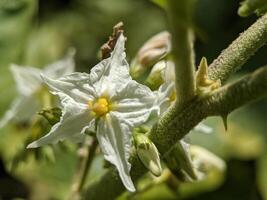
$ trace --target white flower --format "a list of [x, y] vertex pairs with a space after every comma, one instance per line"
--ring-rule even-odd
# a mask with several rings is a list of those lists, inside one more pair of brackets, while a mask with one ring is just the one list
[[0, 128], [6, 125], [10, 121], [23, 121], [28, 120], [38, 111], [42, 108], [36, 94], [36, 92], [42, 88], [43, 82], [40, 76], [41, 72], [42, 73], [52, 78], [57, 78], [63, 75], [69, 74], [74, 71], [74, 61], [73, 59], [74, 53], [73, 49], [65, 58], [47, 66], [42, 70], [37, 68], [29, 67], [24, 67], [15, 65], [11, 65], [10, 69], [13, 75], [19, 95], [14, 101], [11, 105], [10, 109], [6, 112], [4, 116], [0, 121]]
[[102, 61], [91, 69], [91, 73], [73, 73], [56, 80], [43, 76], [44, 82], [49, 86], [52, 93], [60, 97], [63, 108], [63, 113], [60, 122], [54, 125], [49, 133], [45, 136], [29, 145], [28, 148], [35, 148], [46, 144], [53, 143], [66, 139], [74, 135], [79, 136], [83, 136], [86, 129], [96, 126], [96, 135], [101, 149], [104, 155], [105, 159], [115, 165], [118, 171], [122, 181], [126, 188], [130, 191], [136, 191], [130, 176], [130, 170], [129, 155], [131, 144], [131, 135], [133, 127], [137, 126], [145, 122], [153, 111], [158, 112], [158, 108], [154, 107], [155, 95], [149, 88], [132, 80], [129, 74], [129, 67], [125, 57], [127, 56], [124, 51], [125, 37], [121, 34], [110, 57]]

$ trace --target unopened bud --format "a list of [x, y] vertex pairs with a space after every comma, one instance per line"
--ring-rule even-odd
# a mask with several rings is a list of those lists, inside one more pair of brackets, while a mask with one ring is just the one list
[[155, 64], [152, 69], [145, 82], [145, 84], [149, 86], [152, 90], [157, 89], [162, 83], [167, 82], [174, 82], [175, 80], [175, 67], [173, 61], [167, 60], [162, 60]]
[[145, 43], [138, 52], [132, 64], [131, 65], [131, 73], [134, 78], [138, 78], [140, 76], [156, 63], [165, 57], [171, 50], [171, 44], [170, 33], [166, 31], [162, 32], [161, 32], [154, 36]]
[[188, 144], [183, 141], [179, 141], [181, 142], [176, 143], [174, 147], [172, 149], [165, 157], [166, 162], [171, 171], [179, 178], [183, 179], [187, 179], [183, 177], [186, 175], [190, 179], [192, 179], [194, 180], [198, 178], [197, 177], [192, 161], [189, 151], [189, 144]]
[[254, 13], [260, 15], [265, 13], [267, 8], [267, 1], [265, 0], [246, 0], [242, 2], [241, 5], [238, 10], [238, 14], [242, 17], [246, 17]]
[[145, 82], [145, 84], [149, 86], [152, 90], [157, 89], [164, 81], [164, 74], [166, 67], [167, 64], [166, 61], [161, 61], [157, 63], [156, 63], [153, 67]]
[[136, 149], [138, 156], [144, 165], [152, 174], [156, 176], [160, 176], [162, 172], [159, 155], [158, 151], [156, 147], [153, 143], [145, 134], [139, 133], [135, 133], [134, 136], [134, 141]]
[[53, 125], [59, 122], [60, 120], [60, 118], [62, 114], [62, 112], [60, 108], [54, 107], [56, 108], [48, 109], [44, 109], [37, 113], [40, 115], [44, 117], [50, 124], [51, 125]]

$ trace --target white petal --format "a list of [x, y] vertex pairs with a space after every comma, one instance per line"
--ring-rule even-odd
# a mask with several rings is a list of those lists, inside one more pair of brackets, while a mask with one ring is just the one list
[[114, 111], [110, 111], [112, 112], [117, 116], [122, 119], [123, 119], [133, 125], [139, 125], [147, 121], [151, 113], [158, 112], [158, 106], [154, 106], [155, 101], [156, 97], [154, 93], [147, 87], [138, 83], [135, 81], [131, 80], [121, 90], [113, 94], [115, 95], [111, 98], [111, 102], [115, 102]]
[[116, 166], [122, 181], [125, 187], [130, 191], [135, 191], [135, 188], [130, 176], [130, 170], [131, 166], [128, 161], [129, 157], [129, 153], [131, 145], [131, 141], [130, 137], [131, 131], [128, 125], [122, 121], [118, 119], [110, 113], [111, 114], [107, 114], [105, 118], [100, 120], [98, 125], [97, 134], [98, 141], [105, 158], [107, 160]]
[[209, 134], [213, 132], [213, 128], [210, 127], [202, 123], [199, 123], [198, 125], [194, 127], [194, 130], [197, 131], [204, 133], [205, 133]]
[[22, 96], [18, 98], [12, 103], [12, 104], [9, 110], [8, 110], [0, 121], [0, 128], [1, 128], [7, 124], [8, 122], [12, 120], [13, 121], [22, 122], [28, 120], [30, 120], [33, 115], [35, 114], [39, 107], [38, 102], [37, 102], [35, 97], [33, 96]]
[[42, 82], [40, 75], [41, 71], [41, 70], [36, 68], [30, 67], [25, 67], [19, 66], [12, 64], [10, 67], [10, 69], [12, 73], [15, 80], [16, 84], [18, 90], [21, 94], [26, 96], [31, 94], [36, 91], [35, 90], [39, 88]]
[[[86, 129], [90, 124], [90, 122], [92, 118], [88, 109], [77, 103], [69, 101], [67, 105], [65, 105], [62, 116], [59, 122], [53, 126], [48, 134], [36, 141], [28, 145], [27, 148], [34, 148], [48, 144], [53, 144], [63, 140], [72, 138], [76, 136], [76, 138], [81, 136], [79, 134], [83, 134]], [[75, 141], [72, 142], [76, 142], [76, 139]]]
[[155, 94], [157, 97], [156, 103], [160, 108], [160, 114], [163, 114], [170, 106], [172, 102], [170, 99], [171, 95], [175, 92], [175, 86], [174, 82], [170, 82], [162, 84], [158, 90], [158, 91], [155, 92]]
[[125, 37], [121, 34], [117, 41], [116, 45], [114, 49], [109, 58], [103, 60], [98, 64], [91, 69], [90, 76], [91, 83], [95, 88], [99, 95], [103, 94], [103, 93], [108, 91], [112, 93], [113, 91], [118, 90], [128, 81], [132, 79], [131, 78], [129, 74], [129, 66], [126, 60], [126, 55], [124, 51], [125, 49], [124, 44], [125, 46]]
[[47, 66], [44, 70], [44, 74], [49, 77], [55, 79], [59, 78], [65, 75], [71, 74], [75, 69], [75, 64], [74, 59], [75, 51], [74, 49], [70, 49], [66, 56], [62, 59], [54, 63]]
[[167, 61], [167, 64], [165, 69], [164, 72], [163, 76], [165, 81], [165, 82], [169, 83], [167, 82], [175, 82], [175, 65], [173, 61]]
[[65, 104], [67, 99], [72, 99], [77, 102], [84, 103], [82, 104], [87, 104], [89, 100], [93, 99], [95, 95], [95, 93], [94, 89], [90, 86], [88, 82], [89, 80], [89, 75], [85, 73], [81, 73], [77, 72], [69, 75], [67, 75], [57, 80], [51, 79], [43, 75], [42, 76], [43, 79], [45, 83], [49, 86], [52, 93], [58, 95], [60, 95], [59, 96], [63, 102], [63, 104]]

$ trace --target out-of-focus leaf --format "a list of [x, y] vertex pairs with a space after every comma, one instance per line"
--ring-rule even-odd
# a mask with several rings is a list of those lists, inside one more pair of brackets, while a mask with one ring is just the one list
[[37, 0], [2, 0], [0, 8], [0, 25], [1, 23], [0, 30], [0, 63], [1, 67], [7, 67], [10, 61], [15, 62], [20, 58], [22, 52], [22, 48], [27, 38], [28, 33], [31, 31], [31, 26], [33, 21], [33, 17], [36, 11], [36, 6]]

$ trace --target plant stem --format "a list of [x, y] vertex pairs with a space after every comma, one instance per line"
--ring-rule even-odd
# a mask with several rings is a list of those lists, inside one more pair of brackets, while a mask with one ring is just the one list
[[[95, 153], [97, 146], [97, 139], [94, 137], [92, 142], [89, 146], [85, 145], [80, 149], [83, 150], [83, 148], [87, 148], [87, 155], [84, 155], [84, 153], [81, 153], [80, 157], [79, 155], [79, 162], [77, 168], [77, 172], [76, 172], [74, 184], [72, 186], [72, 191], [70, 195], [69, 200], [79, 200], [81, 197], [81, 192], [85, 183], [87, 176], [89, 173], [90, 169]], [[76, 177], [77, 175], [77, 179]]]
[[260, 18], [251, 26], [244, 32], [235, 40], [231, 43], [229, 47], [223, 51], [218, 57], [218, 58], [213, 61], [209, 67], [209, 77], [214, 80], [220, 79], [221, 81], [225, 81], [232, 73], [240, 69], [243, 64], [245, 64], [248, 59], [260, 48], [266, 44], [267, 38], [267, 14], [266, 14]]
[[175, 65], [176, 83], [176, 89], [177, 101], [181, 103], [186, 102], [194, 96], [195, 92], [195, 76], [194, 57], [192, 37], [192, 33], [190, 29], [191, 24], [192, 4], [192, 0], [170, 0], [168, 5], [170, 22], [170, 28], [172, 35], [172, 46], [174, 58]]
[[89, 147], [88, 151], [88, 155], [85, 161], [85, 164], [82, 172], [83, 172], [79, 183], [77, 189], [78, 193], [80, 193], [85, 183], [85, 181], [90, 170], [91, 165], [94, 157], [97, 146], [98, 143], [96, 138], [93, 138], [92, 144]]

